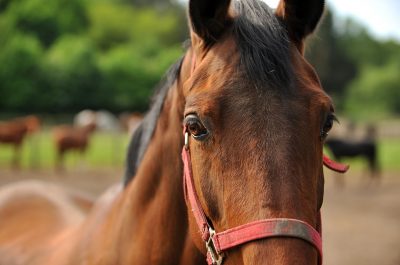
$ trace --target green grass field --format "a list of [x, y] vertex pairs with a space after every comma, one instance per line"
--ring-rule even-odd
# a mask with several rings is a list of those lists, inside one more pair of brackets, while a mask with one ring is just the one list
[[[128, 134], [120, 134], [98, 133], [98, 132], [93, 135], [88, 149], [86, 155], [82, 156], [78, 153], [67, 153], [65, 161], [66, 167], [78, 167], [81, 163], [86, 166], [100, 168], [105, 167], [109, 168], [115, 167], [120, 168], [124, 167], [126, 150], [129, 140]], [[25, 142], [22, 152], [22, 168], [27, 169], [34, 167], [47, 169], [54, 167], [55, 163], [56, 155], [50, 131], [44, 131]], [[385, 139], [379, 141], [379, 160], [382, 170], [400, 171], [400, 139]], [[2, 144], [0, 147], [0, 167], [9, 167], [13, 154], [13, 150], [10, 146]], [[366, 167], [366, 162], [361, 158], [357, 158], [343, 161], [350, 164], [353, 170], [361, 170]]]
[[[79, 152], [70, 152], [66, 154], [64, 166], [69, 167], [76, 167], [81, 164], [92, 167], [123, 167], [125, 159], [126, 150], [129, 140], [128, 134], [119, 133], [121, 134], [102, 133], [96, 132], [91, 139], [86, 154], [82, 156]], [[27, 139], [26, 138], [21, 154], [22, 160], [21, 167], [27, 169], [34, 167], [39, 168], [51, 168], [55, 166], [56, 158], [56, 151], [51, 133], [51, 131], [44, 131]], [[0, 147], [0, 167], [9, 167], [14, 153], [13, 148], [9, 145], [2, 144]]]

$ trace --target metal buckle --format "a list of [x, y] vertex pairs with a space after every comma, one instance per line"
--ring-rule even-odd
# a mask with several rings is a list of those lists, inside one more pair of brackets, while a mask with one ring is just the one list
[[184, 145], [186, 150], [190, 149], [189, 148], [189, 133], [187, 132], [185, 132], [184, 141]]
[[221, 265], [224, 257], [223, 254], [218, 253], [218, 252], [215, 247], [213, 240], [213, 238], [215, 234], [215, 230], [213, 230], [210, 226], [209, 230], [209, 234], [210, 234], [209, 238], [206, 243], [206, 247], [207, 251], [209, 254], [213, 265]]

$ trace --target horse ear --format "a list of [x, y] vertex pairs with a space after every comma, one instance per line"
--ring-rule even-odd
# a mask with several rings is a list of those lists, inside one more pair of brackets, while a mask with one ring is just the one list
[[203, 40], [208, 44], [212, 42], [217, 40], [231, 22], [232, 20], [229, 13], [230, 0], [190, 0], [189, 5], [189, 13], [191, 26], [193, 31]]
[[281, 18], [284, 22], [291, 38], [296, 44], [302, 52], [303, 46], [303, 42], [306, 37], [314, 31], [322, 15], [324, 8], [324, 0], [280, 0], [280, 1], [276, 10], [276, 15]]

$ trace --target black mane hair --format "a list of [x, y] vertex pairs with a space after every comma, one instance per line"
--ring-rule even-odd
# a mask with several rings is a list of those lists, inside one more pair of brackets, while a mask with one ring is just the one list
[[234, 35], [240, 54], [240, 65], [244, 70], [248, 78], [255, 84], [256, 88], [260, 90], [267, 85], [271, 88], [279, 89], [280, 92], [290, 93], [292, 72], [289, 48], [290, 43], [288, 34], [283, 22], [278, 19], [271, 8], [266, 4], [259, 0], [242, 0], [238, 1], [234, 1], [234, 9], [236, 16], [233, 23], [233, 29]]
[[170, 88], [177, 78], [182, 64], [183, 58], [182, 58], [175, 63], [175, 64], [171, 66], [164, 78], [160, 83], [159, 87], [153, 97], [151, 108], [145, 116], [141, 123], [132, 136], [128, 149], [126, 161], [126, 167], [124, 177], [124, 185], [126, 186], [135, 175], [145, 152], [154, 132], [158, 118], [162, 109], [165, 98]]

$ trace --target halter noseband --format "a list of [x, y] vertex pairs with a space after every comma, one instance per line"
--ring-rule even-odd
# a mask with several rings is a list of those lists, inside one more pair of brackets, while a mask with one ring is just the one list
[[[288, 237], [301, 239], [311, 244], [318, 252], [319, 256], [318, 263], [321, 265], [323, 257], [321, 236], [322, 232], [321, 214], [318, 211], [316, 229], [307, 223], [298, 219], [284, 218], [278, 218], [266, 219], [255, 221], [226, 230], [222, 232], [216, 232], [208, 222], [206, 215], [201, 205], [195, 189], [194, 183], [189, 145], [189, 134], [185, 126], [184, 131], [185, 143], [182, 152], [182, 158], [184, 166], [184, 175], [183, 180], [185, 199], [190, 206], [196, 222], [207, 250], [207, 263], [210, 265], [221, 265], [224, 258], [224, 251], [244, 244], [255, 240], [276, 237]], [[342, 173], [347, 172], [348, 166], [333, 161], [324, 155], [323, 160], [324, 165], [333, 170]], [[192, 60], [191, 75], [195, 69], [195, 56], [193, 52]]]

